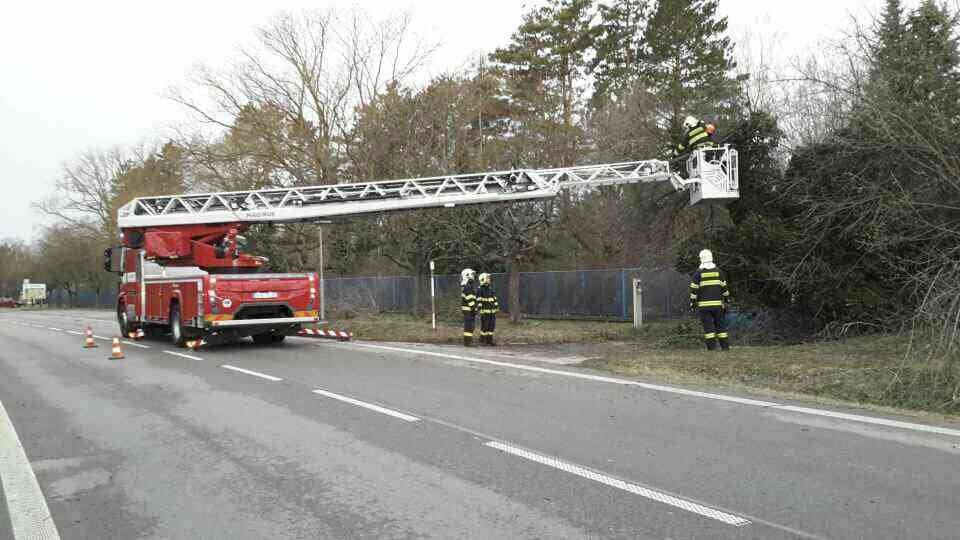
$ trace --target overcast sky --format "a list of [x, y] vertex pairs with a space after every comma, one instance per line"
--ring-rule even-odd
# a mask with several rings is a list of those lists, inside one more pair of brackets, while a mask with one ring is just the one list
[[[166, 88], [183, 81], [193, 65], [199, 62], [215, 65], [230, 57], [236, 46], [251, 39], [252, 29], [278, 11], [357, 5], [374, 14], [401, 11], [412, 12], [416, 26], [442, 43], [424, 77], [452, 68], [506, 43], [530, 0], [364, 0], [349, 2], [319, 0], [223, 1], [208, 0], [149, 2], [92, 0], [54, 2], [31, 0], [6, 2], [0, 20], [0, 187], [0, 238], [33, 239], [46, 219], [30, 208], [30, 203], [48, 196], [63, 164], [83, 151], [130, 145], [159, 138], [167, 127], [185, 118], [183, 111], [162, 96]], [[748, 29], [755, 36], [776, 36], [779, 58], [790, 58], [849, 27], [851, 16], [878, 12], [883, 0], [721, 0], [721, 11], [730, 18], [730, 36], [737, 40]]]

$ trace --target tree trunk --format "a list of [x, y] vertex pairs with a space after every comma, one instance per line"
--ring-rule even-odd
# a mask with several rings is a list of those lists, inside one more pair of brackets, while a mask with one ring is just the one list
[[510, 269], [508, 291], [508, 301], [510, 316], [511, 323], [518, 323], [522, 320], [522, 315], [520, 303], [520, 262], [518, 258], [514, 258], [511, 262]]

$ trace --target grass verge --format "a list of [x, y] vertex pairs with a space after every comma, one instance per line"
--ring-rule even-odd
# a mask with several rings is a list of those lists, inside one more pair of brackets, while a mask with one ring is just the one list
[[[573, 349], [580, 355], [592, 358], [583, 365], [624, 376], [653, 378], [667, 382], [709, 385], [730, 385], [770, 391], [781, 394], [809, 396], [822, 400], [960, 415], [960, 362], [946, 363], [909, 358], [906, 354], [906, 338], [888, 335], [784, 345], [738, 345], [734, 334], [734, 348], [726, 353], [704, 351], [690, 322], [653, 323], [636, 332], [629, 323], [531, 320], [516, 325], [498, 320], [497, 339], [501, 345], [552, 345], [565, 354]], [[461, 342], [462, 327], [451, 321], [440, 322], [436, 331], [431, 329], [429, 320], [405, 315], [377, 315], [351, 319], [347, 325], [359, 339], [452, 344]]]

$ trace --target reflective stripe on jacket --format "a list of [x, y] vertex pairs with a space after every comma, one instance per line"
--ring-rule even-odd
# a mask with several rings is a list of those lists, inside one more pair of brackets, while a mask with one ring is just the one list
[[496, 294], [490, 285], [481, 285], [478, 292], [478, 297], [479, 311], [481, 315], [496, 315], [499, 311], [499, 304]]
[[474, 287], [472, 283], [468, 283], [462, 287], [462, 297], [461, 310], [466, 314], [475, 313], [477, 309], [477, 298]]
[[721, 308], [730, 298], [730, 294], [724, 274], [718, 267], [713, 269], [699, 269], [693, 276], [690, 286], [690, 302], [692, 307], [703, 308]]

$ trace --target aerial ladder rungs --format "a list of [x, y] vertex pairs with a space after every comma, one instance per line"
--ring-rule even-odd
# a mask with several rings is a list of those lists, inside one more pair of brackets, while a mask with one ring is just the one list
[[738, 199], [737, 152], [727, 146], [694, 150], [686, 159], [687, 178], [682, 178], [667, 161], [652, 160], [546, 169], [526, 169], [422, 178], [298, 187], [137, 198], [120, 208], [118, 222], [121, 229], [161, 226], [190, 225], [218, 223], [291, 222], [309, 221], [333, 217], [411, 209], [539, 199], [553, 197], [562, 189], [585, 188], [636, 183], [669, 182], [678, 190], [690, 190], [691, 205], [706, 200]]

